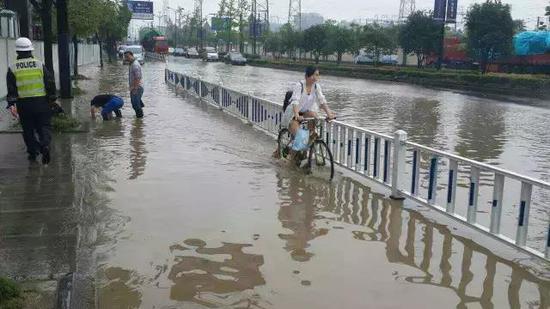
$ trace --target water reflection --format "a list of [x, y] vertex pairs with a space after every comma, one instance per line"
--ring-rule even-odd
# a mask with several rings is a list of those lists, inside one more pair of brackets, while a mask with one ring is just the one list
[[506, 107], [500, 104], [464, 104], [458, 116], [459, 120], [458, 130], [457, 134], [459, 138], [455, 150], [459, 155], [480, 161], [493, 161], [499, 158], [503, 151], [504, 145], [506, 141], [506, 135], [505, 116], [507, 111]]
[[[501, 308], [506, 305], [500, 297], [504, 290], [507, 297], [507, 305], [511, 308], [520, 308], [524, 306], [543, 308], [550, 306], [550, 274], [541, 277], [511, 261], [496, 256], [488, 249], [469, 239], [453, 234], [447, 226], [436, 224], [428, 220], [418, 212], [404, 209], [400, 203], [392, 201], [379, 194], [373, 193], [366, 187], [350, 179], [344, 178], [336, 185], [313, 181], [309, 182], [291, 180], [297, 177], [279, 175], [280, 197], [289, 204], [283, 204], [278, 214], [283, 225], [295, 231], [286, 246], [292, 249], [308, 248], [310, 241], [320, 234], [315, 228], [316, 222], [327, 219], [357, 225], [349, 236], [359, 241], [380, 242], [386, 243], [386, 256], [388, 263], [406, 265], [421, 272], [420, 276], [401, 275], [396, 272], [394, 279], [412, 284], [429, 285], [453, 291], [458, 298], [457, 308], [467, 308], [471, 306], [478, 306], [482, 308]], [[311, 210], [302, 215], [284, 215], [289, 207], [302, 207]], [[484, 272], [477, 271], [480, 267], [484, 268]], [[483, 284], [475, 284], [479, 280]], [[296, 200], [295, 204], [289, 200]]]
[[310, 194], [305, 194], [303, 189], [305, 182], [304, 177], [291, 177], [287, 179], [285, 184], [279, 183], [279, 186], [285, 186], [288, 190], [288, 198], [282, 204], [279, 210], [278, 217], [283, 227], [292, 231], [292, 233], [283, 233], [279, 234], [280, 238], [286, 241], [285, 249], [290, 252], [292, 259], [296, 261], [303, 262], [309, 261], [314, 254], [307, 251], [310, 241], [320, 236], [326, 235], [329, 229], [323, 228], [316, 228], [314, 224], [315, 216], [315, 212], [314, 195]]
[[[142, 302], [142, 293], [135, 287], [140, 284], [135, 272], [120, 268], [121, 267], [110, 267], [105, 270], [103, 274], [107, 283], [99, 289], [99, 308], [103, 308], [107, 309], [111, 308], [115, 309], [122, 308], [139, 308]], [[101, 300], [106, 300], [105, 302], [101, 302]]]
[[418, 143], [432, 147], [437, 147], [441, 146], [437, 142], [437, 137], [440, 132], [440, 114], [439, 116], [440, 102], [437, 100], [433, 100], [417, 98], [410, 102], [403, 102], [395, 105], [395, 111], [393, 115], [394, 130], [405, 130], [409, 135], [411, 140]]
[[129, 179], [131, 180], [136, 179], [145, 172], [146, 159], [146, 154], [148, 153], [145, 147], [146, 143], [144, 139], [144, 122], [140, 119], [135, 119], [130, 133], [130, 144], [131, 148], [130, 153], [130, 174]]
[[[208, 248], [205, 241], [197, 239], [189, 239], [180, 244], [171, 245], [170, 250], [177, 254], [174, 258], [174, 264], [171, 268], [167, 278], [173, 282], [170, 292], [170, 299], [178, 301], [188, 301], [209, 307], [231, 303], [232, 306], [244, 303], [255, 302], [251, 299], [242, 300], [237, 292], [241, 292], [266, 284], [259, 269], [264, 263], [263, 256], [254, 254], [243, 253], [243, 249], [252, 246], [247, 244], [224, 243], [219, 247]], [[238, 299], [232, 299], [228, 293], [232, 293]]]

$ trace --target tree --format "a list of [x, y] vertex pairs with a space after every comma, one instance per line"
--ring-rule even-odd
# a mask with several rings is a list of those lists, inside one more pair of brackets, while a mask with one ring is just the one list
[[53, 60], [53, 43], [52, 20], [52, 12], [53, 0], [42, 0], [40, 3], [35, 0], [30, 1], [33, 6], [39, 13], [42, 24], [42, 28], [44, 44], [44, 63], [46, 67], [52, 74], [54, 73]]
[[327, 21], [325, 25], [327, 33], [327, 45], [326, 54], [337, 54], [337, 63], [340, 64], [344, 53], [351, 50], [353, 41], [352, 36], [352, 30], [339, 25], [332, 21]]
[[354, 55], [358, 55], [361, 49], [363, 48], [362, 43], [361, 37], [363, 36], [363, 27], [358, 24], [354, 23], [352, 23], [350, 27], [351, 27], [350, 32], [350, 47], [349, 51]]
[[228, 40], [227, 51], [229, 51], [230, 44], [231, 46], [232, 44], [232, 34], [233, 30], [237, 25], [238, 27], [238, 23], [236, 19], [238, 15], [237, 8], [237, 0], [227, 0], [226, 14], [229, 21], [228, 24]]
[[[230, 26], [226, 24], [225, 19], [227, 12], [227, 7], [228, 5], [227, 0], [222, 0], [218, 2], [217, 23], [218, 23], [216, 26], [218, 39], [221, 39], [228, 42], [225, 42], [228, 44], [229, 40], [228, 29]], [[228, 50], [228, 46], [226, 50], [227, 52]]]
[[250, 5], [248, 1], [249, 0], [238, 0], [237, 9], [238, 20], [239, 38], [239, 48], [241, 52], [244, 50], [245, 30], [246, 26], [248, 25], [248, 21], [246, 17], [249, 15], [250, 9]]
[[378, 63], [382, 54], [393, 54], [397, 46], [397, 40], [398, 32], [397, 27], [392, 26], [390, 27], [383, 27], [375, 23], [376, 24], [368, 25], [364, 26], [363, 38], [364, 46], [370, 54], [374, 55], [375, 64]]
[[421, 11], [416, 11], [409, 15], [406, 23], [401, 28], [399, 32], [399, 43], [406, 54], [415, 53], [418, 61], [418, 68], [422, 68], [427, 56], [433, 53], [437, 53], [439, 49], [439, 45], [441, 41], [441, 27], [434, 21], [429, 13]]
[[104, 14], [102, 11], [103, 7], [101, 0], [88, 0], [86, 1], [70, 1], [68, 8], [69, 28], [73, 35], [72, 42], [73, 40], [74, 54], [74, 64], [73, 68], [75, 77], [78, 76], [78, 38], [87, 38], [95, 35], [98, 31], [100, 22], [102, 21], [102, 15]]
[[518, 33], [526, 31], [526, 26], [524, 21], [522, 20], [514, 20], [513, 23], [514, 33]]
[[278, 59], [282, 53], [284, 53], [283, 43], [281, 37], [280, 32], [275, 33], [273, 32], [269, 32], [265, 34], [264, 41], [264, 49], [269, 52], [271, 52], [276, 59]]
[[466, 17], [467, 41], [468, 51], [480, 62], [482, 73], [486, 73], [487, 65], [490, 61], [499, 57], [510, 54], [512, 49], [512, 41], [514, 33], [514, 23], [511, 16], [510, 10], [510, 6], [497, 2], [487, 2], [482, 4], [476, 4], [472, 6]]
[[306, 52], [311, 52], [314, 56], [316, 63], [319, 63], [319, 59], [324, 50], [327, 45], [327, 29], [326, 25], [317, 25], [304, 30], [304, 48]]
[[291, 25], [291, 24], [287, 23], [280, 28], [279, 34], [281, 38], [281, 47], [284, 52], [286, 52], [289, 58], [293, 57], [298, 46], [299, 41], [298, 40], [298, 35]]
[[126, 39], [127, 35], [128, 26], [131, 19], [131, 13], [126, 6], [117, 4], [108, 0], [101, 0], [100, 4], [101, 8], [101, 20], [99, 24], [97, 36], [100, 45], [106, 49], [110, 61], [113, 57], [116, 53], [116, 42]]

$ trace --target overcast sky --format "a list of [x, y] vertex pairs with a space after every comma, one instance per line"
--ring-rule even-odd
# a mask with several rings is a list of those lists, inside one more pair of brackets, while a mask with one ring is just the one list
[[[302, 0], [302, 11], [319, 13], [328, 19], [345, 20], [372, 18], [376, 16], [387, 16], [389, 17], [398, 15], [400, 0]], [[509, 3], [512, 7], [512, 14], [514, 19], [524, 19], [530, 25], [534, 26], [537, 16], [543, 16], [545, 6], [550, 5], [550, 0], [503, 0], [504, 3]], [[276, 21], [277, 18], [283, 23], [287, 21], [289, 0], [270, 0], [271, 15]], [[189, 11], [193, 9], [193, 0], [167, 0], [169, 6], [174, 7], [180, 6]], [[204, 0], [203, 9], [205, 14], [217, 12], [218, 0]], [[485, 0], [458, 0], [459, 11], [465, 11], [471, 4], [485, 2]], [[417, 9], [433, 9], [434, 4], [434, 0], [416, 0], [416, 5]], [[155, 13], [159, 14], [162, 8], [163, 0], [154, 0]]]

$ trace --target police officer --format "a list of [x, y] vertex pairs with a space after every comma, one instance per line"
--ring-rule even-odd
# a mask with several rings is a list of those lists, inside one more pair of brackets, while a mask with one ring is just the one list
[[18, 117], [23, 129], [23, 138], [27, 148], [28, 158], [31, 161], [35, 161], [38, 155], [42, 154], [42, 163], [46, 165], [50, 162], [51, 120], [52, 112], [48, 103], [56, 101], [56, 91], [55, 80], [53, 76], [43, 65], [40, 61], [33, 57], [32, 52], [34, 49], [31, 41], [28, 38], [22, 37], [16, 40], [16, 45], [17, 59], [13, 65], [9, 67], [7, 74], [6, 80], [8, 92], [7, 98], [8, 104], [8, 108], [14, 117]]

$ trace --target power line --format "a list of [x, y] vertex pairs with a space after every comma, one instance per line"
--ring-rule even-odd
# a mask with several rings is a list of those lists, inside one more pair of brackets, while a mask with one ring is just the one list
[[416, 10], [415, 0], [401, 0], [400, 4], [399, 15], [399, 21], [403, 22], [404, 21], [408, 18], [408, 16]]
[[299, 31], [303, 30], [302, 29], [302, 15], [301, 4], [301, 0], [289, 0], [289, 8], [288, 19], [288, 23], [293, 26]]

